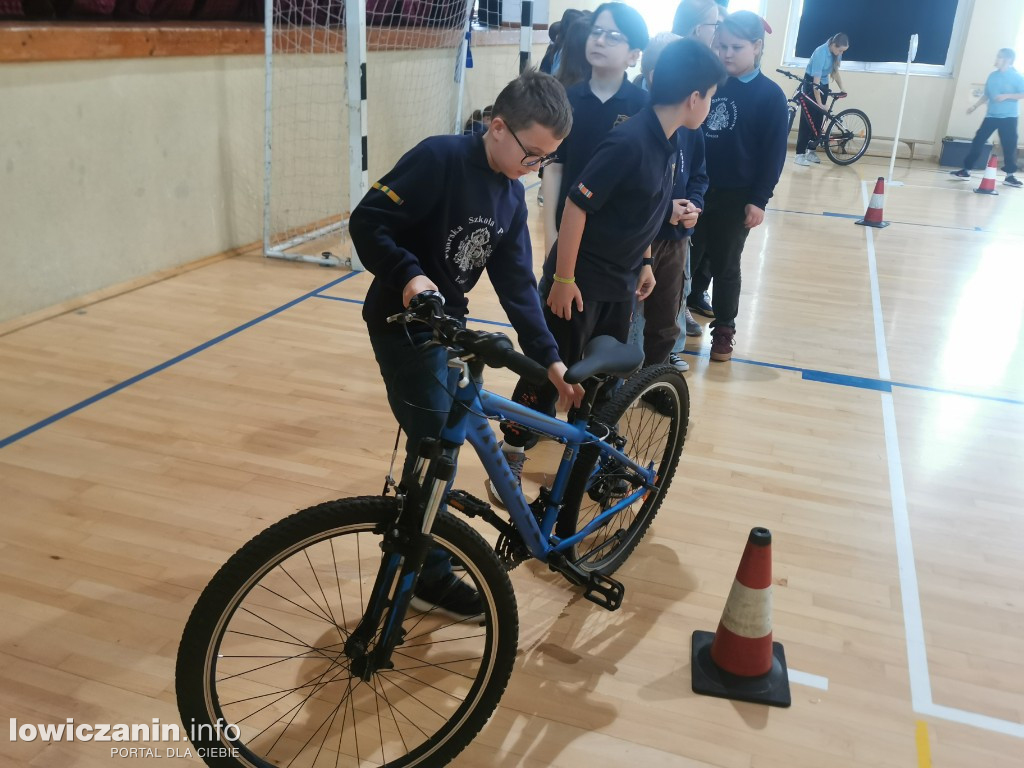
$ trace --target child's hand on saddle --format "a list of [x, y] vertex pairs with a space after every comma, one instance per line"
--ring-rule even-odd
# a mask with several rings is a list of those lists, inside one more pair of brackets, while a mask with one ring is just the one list
[[584, 390], [580, 384], [569, 384], [563, 379], [568, 367], [562, 362], [558, 361], [548, 367], [548, 378], [558, 391], [559, 399], [559, 408], [566, 410], [570, 407], [580, 407], [584, 394]]

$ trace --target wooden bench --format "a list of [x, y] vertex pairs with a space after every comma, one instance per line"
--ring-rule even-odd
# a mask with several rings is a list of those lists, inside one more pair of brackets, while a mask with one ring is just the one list
[[[934, 145], [934, 140], [917, 139], [900, 137], [898, 142], [907, 145], [910, 151], [910, 160], [913, 161], [915, 156], [916, 145], [920, 144], [925, 145]], [[875, 140], [893, 142], [893, 137], [879, 136], [875, 135], [871, 137], [873, 143]]]

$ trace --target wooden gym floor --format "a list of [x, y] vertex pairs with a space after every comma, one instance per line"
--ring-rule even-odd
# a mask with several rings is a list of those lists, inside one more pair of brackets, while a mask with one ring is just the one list
[[[522, 566], [512, 574], [521, 612], [520, 659], [500, 708], [457, 765], [466, 767], [693, 766], [806, 768], [1020, 765], [1024, 749], [1024, 360], [1024, 192], [999, 185], [999, 197], [980, 196], [925, 161], [896, 171], [907, 186], [886, 190], [884, 231], [854, 227], [883, 163], [866, 159], [852, 168], [788, 166], [766, 222], [748, 240], [735, 360], [709, 364], [706, 335], [690, 347], [692, 408], [689, 437], [677, 477], [650, 535], [619, 573], [628, 590], [622, 610], [607, 614], [541, 567]], [[246, 257], [223, 261], [0, 337], [0, 705], [17, 723], [176, 723], [172, 670], [179, 633], [198, 592], [231, 552], [271, 522], [320, 500], [380, 491], [395, 435], [359, 314], [369, 276]], [[747, 535], [752, 526], [767, 526], [774, 534], [774, 630], [790, 662], [793, 704], [787, 711], [697, 696], [690, 692], [689, 641], [693, 629], [715, 630]], [[109, 766], [111, 744], [12, 741], [0, 742], [2, 766]], [[473, 317], [505, 321], [488, 285], [472, 296]], [[479, 494], [482, 474], [467, 451], [460, 485]], [[533, 483], [542, 478], [551, 459], [541, 450], [526, 468]], [[490, 387], [510, 392], [511, 375], [493, 371]], [[129, 758], [134, 765], [163, 764], [154, 758]]]

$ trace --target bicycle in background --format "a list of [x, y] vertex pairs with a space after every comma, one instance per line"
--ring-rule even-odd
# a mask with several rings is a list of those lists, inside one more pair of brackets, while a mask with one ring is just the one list
[[[805, 150], [821, 147], [830, 160], [839, 165], [850, 165], [862, 157], [866, 152], [871, 140], [872, 132], [870, 120], [862, 110], [852, 108], [834, 112], [836, 102], [848, 95], [844, 92], [830, 92], [830, 101], [824, 109], [801, 92], [804, 79], [784, 69], [776, 69], [776, 72], [800, 83], [793, 95], [788, 99], [788, 121], [790, 133], [798, 115], [804, 110], [817, 110], [824, 113], [823, 129], [817, 140], [812, 142]], [[811, 83], [815, 88], [824, 93], [820, 85]]]

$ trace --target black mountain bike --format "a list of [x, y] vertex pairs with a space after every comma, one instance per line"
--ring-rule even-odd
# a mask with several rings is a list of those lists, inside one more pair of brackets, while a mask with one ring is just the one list
[[[847, 96], [846, 92], [833, 92], [829, 94], [831, 100], [824, 109], [811, 99], [802, 93], [803, 79], [783, 69], [776, 69], [776, 72], [801, 83], [788, 101], [788, 125], [791, 132], [795, 120], [800, 112], [805, 111], [812, 115], [814, 110], [824, 113], [824, 129], [805, 149], [815, 149], [821, 146], [831, 161], [839, 165], [850, 165], [862, 157], [867, 151], [872, 135], [871, 123], [867, 115], [861, 110], [852, 108], [835, 113], [834, 109], [837, 101]], [[813, 86], [824, 93], [824, 89], [819, 84]]]

